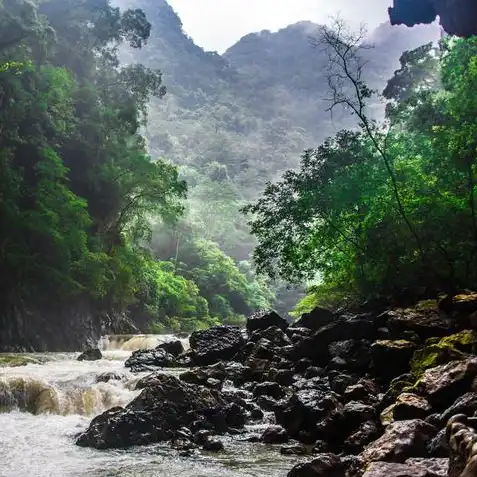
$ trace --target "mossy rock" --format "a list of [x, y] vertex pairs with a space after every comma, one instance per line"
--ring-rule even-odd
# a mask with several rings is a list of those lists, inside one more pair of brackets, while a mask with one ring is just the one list
[[427, 339], [425, 347], [415, 352], [410, 363], [412, 376], [417, 380], [422, 376], [425, 370], [444, 364], [451, 361], [464, 359], [468, 357], [468, 353], [473, 351], [477, 342], [477, 336], [474, 331], [466, 330], [440, 339], [436, 338]]
[[14, 367], [25, 366], [29, 364], [41, 364], [38, 360], [32, 357], [24, 355], [12, 354], [5, 354], [7, 355], [0, 354], [0, 367]]

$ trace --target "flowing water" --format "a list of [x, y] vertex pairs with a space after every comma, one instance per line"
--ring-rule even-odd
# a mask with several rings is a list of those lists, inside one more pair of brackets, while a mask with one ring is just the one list
[[[219, 454], [197, 452], [188, 457], [182, 456], [165, 444], [137, 447], [126, 450], [102, 451], [78, 447], [74, 443], [76, 435], [86, 429], [92, 418], [110, 407], [128, 404], [139, 392], [133, 388], [142, 375], [132, 375], [124, 366], [124, 361], [135, 349], [152, 348], [161, 342], [170, 340], [171, 336], [113, 336], [103, 338], [101, 345], [104, 351], [102, 360], [92, 362], [76, 361], [78, 353], [30, 354], [37, 362], [25, 366], [0, 368], [0, 473], [0, 477], [213, 477], [273, 477], [286, 476], [288, 471], [296, 462], [296, 458], [280, 456], [278, 447], [244, 442], [238, 437], [225, 436], [223, 440], [226, 451]], [[98, 376], [106, 373], [116, 373], [121, 379], [98, 383]], [[264, 427], [249, 430], [260, 432]]]

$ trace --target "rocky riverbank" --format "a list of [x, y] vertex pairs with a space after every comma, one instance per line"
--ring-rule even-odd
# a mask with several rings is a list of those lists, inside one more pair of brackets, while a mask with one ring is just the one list
[[[217, 327], [193, 333], [190, 338], [190, 350], [185, 352], [180, 342], [163, 344], [154, 349], [134, 352], [125, 365], [135, 372], [151, 371], [150, 375], [138, 382], [141, 394], [125, 407], [115, 407], [96, 417], [85, 432], [77, 437], [77, 445], [101, 449], [118, 448], [169, 441], [172, 449], [185, 455], [198, 449], [219, 452], [223, 449], [220, 435], [232, 434], [245, 441], [258, 440], [267, 445], [276, 444], [277, 452], [306, 456], [303, 461], [288, 472], [289, 477], [315, 476], [420, 477], [475, 475], [477, 449], [473, 416], [477, 409], [477, 335], [474, 330], [477, 323], [477, 294], [466, 294], [442, 301], [425, 301], [408, 308], [353, 314], [317, 309], [290, 326], [274, 312], [259, 313], [248, 318], [246, 331], [231, 327]], [[259, 436], [247, 431], [246, 424], [263, 422], [264, 415], [271, 425]], [[190, 368], [177, 377], [161, 373], [161, 368]]]

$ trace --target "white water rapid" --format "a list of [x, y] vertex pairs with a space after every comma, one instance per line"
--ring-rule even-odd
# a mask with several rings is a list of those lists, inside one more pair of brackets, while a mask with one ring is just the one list
[[[110, 407], [127, 404], [140, 392], [133, 389], [141, 375], [133, 375], [124, 366], [124, 362], [133, 350], [153, 347], [162, 342], [172, 340], [171, 336], [143, 335], [138, 336], [112, 336], [103, 338], [101, 345], [103, 349], [103, 359], [91, 362], [76, 360], [79, 353], [65, 354], [56, 353], [44, 354], [29, 354], [37, 363], [14, 367], [0, 367], [0, 473], [0, 477], [203, 477], [274, 477], [285, 476], [296, 460], [290, 457], [281, 457], [276, 447], [244, 442], [237, 437], [223, 437], [226, 452], [215, 455], [200, 452], [185, 458], [165, 444], [137, 447], [125, 450], [101, 451], [75, 446], [75, 436], [87, 428], [92, 418]], [[113, 373], [121, 378], [103, 382], [106, 373]], [[168, 370], [177, 374], [181, 370]]]

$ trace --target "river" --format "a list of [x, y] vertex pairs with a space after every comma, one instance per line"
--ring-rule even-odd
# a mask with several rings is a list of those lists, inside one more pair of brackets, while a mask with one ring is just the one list
[[[57, 353], [27, 355], [39, 361], [25, 366], [0, 368], [0, 477], [207, 477], [284, 477], [298, 459], [281, 456], [277, 447], [245, 442], [238, 437], [226, 436], [222, 438], [226, 451], [217, 455], [199, 451], [185, 458], [167, 444], [138, 447], [125, 450], [101, 451], [75, 446], [75, 435], [86, 429], [92, 418], [110, 407], [127, 404], [139, 393], [133, 389], [140, 376], [131, 374], [124, 366], [124, 362], [134, 349], [154, 346], [171, 338], [166, 336], [109, 338], [102, 341], [103, 359], [93, 362], [77, 361], [78, 353], [65, 354]], [[106, 382], [97, 382], [98, 375], [111, 371], [121, 375], [123, 379]], [[261, 432], [266, 425], [249, 428], [250, 432]]]

